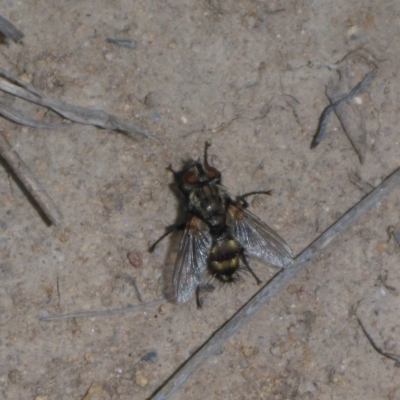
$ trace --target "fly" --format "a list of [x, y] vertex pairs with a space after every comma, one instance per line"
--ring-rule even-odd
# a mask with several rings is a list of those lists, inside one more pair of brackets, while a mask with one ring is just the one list
[[291, 266], [293, 262], [293, 255], [288, 245], [279, 235], [256, 216], [247, 210], [248, 204], [245, 198], [255, 194], [270, 194], [270, 192], [252, 192], [233, 199], [227, 192], [225, 187], [221, 183], [221, 173], [208, 163], [208, 148], [210, 144], [205, 142], [204, 161], [191, 162], [179, 171], [174, 171], [170, 165], [168, 169], [174, 174], [178, 189], [185, 201], [186, 222], [181, 225], [172, 226], [148, 249], [151, 253], [160, 241], [173, 231], [177, 229], [184, 229], [175, 263], [173, 281], [175, 298], [178, 303], [185, 303], [191, 299], [196, 291], [198, 292], [207, 273], [222, 283], [233, 283], [240, 279], [239, 271], [248, 271], [254, 278], [259, 285], [260, 281], [249, 265], [247, 257], [253, 257], [279, 268], [285, 268]]

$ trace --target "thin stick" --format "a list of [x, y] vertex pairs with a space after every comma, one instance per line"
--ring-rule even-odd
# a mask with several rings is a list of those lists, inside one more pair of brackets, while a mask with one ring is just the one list
[[361, 328], [364, 334], [367, 338], [374, 350], [384, 357], [388, 358], [394, 361], [396, 366], [400, 366], [400, 355], [395, 354], [386, 352], [377, 346], [375, 342], [369, 334], [363, 325], [360, 319], [357, 316], [357, 321]]
[[10, 38], [15, 42], [20, 42], [24, 36], [22, 32], [16, 28], [13, 24], [6, 19], [4, 17], [0, 16], [0, 32], [6, 37]]
[[65, 118], [78, 123], [97, 126], [104, 129], [108, 129], [129, 134], [138, 134], [150, 138], [146, 129], [137, 124], [129, 123], [118, 117], [112, 114], [109, 114], [101, 110], [90, 109], [62, 102], [58, 102], [47, 97], [42, 93], [31, 85], [7, 71], [0, 69], [0, 84], [0, 90], [21, 98], [28, 101], [51, 109]]
[[32, 197], [42, 211], [52, 224], [56, 226], [61, 224], [63, 217], [62, 213], [58, 209], [51, 198], [45, 192], [28, 167], [13, 148], [6, 138], [6, 134], [0, 131], [0, 155], [5, 161], [12, 171]]
[[61, 124], [49, 123], [36, 120], [26, 116], [20, 112], [0, 102], [0, 114], [6, 118], [21, 125], [41, 129], [61, 129], [65, 128], [69, 126], [69, 124]]
[[127, 282], [131, 284], [134, 289], [139, 301], [142, 302], [142, 299], [138, 288], [136, 282], [136, 280], [132, 277], [125, 273], [120, 273], [116, 275], [115, 278], [118, 279], [118, 278], [126, 280]]
[[269, 282], [263, 287], [229, 320], [218, 330], [180, 367], [166, 380], [162, 386], [153, 393], [150, 399], [159, 400], [169, 399], [186, 381], [207, 359], [211, 355], [218, 351], [225, 342], [245, 324], [260, 307], [266, 303], [295, 276], [304, 269], [306, 263], [318, 252], [322, 250], [326, 247], [342, 232], [350, 226], [359, 218], [400, 183], [400, 167], [397, 170], [345, 214], [309, 246], [296, 257], [292, 267], [285, 269], [280, 272]]
[[317, 147], [318, 145], [326, 135], [326, 129], [329, 115], [333, 111], [343, 103], [349, 101], [366, 87], [370, 84], [377, 74], [377, 70], [374, 69], [365, 76], [349, 93], [338, 100], [332, 104], [326, 107], [321, 115], [316, 135], [315, 135], [311, 144], [311, 149]]
[[137, 41], [128, 39], [120, 39], [108, 38], [107, 37], [106, 42], [122, 47], [133, 49], [137, 48], [138, 44], [137, 45]]
[[60, 306], [61, 299], [60, 284], [59, 279], [59, 275], [57, 275], [57, 279], [56, 281], [58, 301], [58, 306]]
[[156, 305], [160, 305], [167, 302], [173, 300], [169, 298], [162, 298], [164, 299], [156, 300], [151, 302], [141, 303], [137, 305], [128, 306], [128, 307], [96, 311], [88, 311], [65, 314], [49, 315], [44, 311], [39, 312], [39, 320], [44, 321], [54, 321], [70, 319], [81, 318], [91, 318], [107, 316], [122, 314], [124, 314], [142, 309], [147, 309], [152, 306]]

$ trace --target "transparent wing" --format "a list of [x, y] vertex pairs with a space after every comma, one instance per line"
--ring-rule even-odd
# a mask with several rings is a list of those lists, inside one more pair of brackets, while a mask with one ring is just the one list
[[181, 240], [175, 264], [173, 281], [176, 300], [179, 303], [184, 303], [190, 300], [193, 296], [194, 292], [201, 281], [207, 269], [207, 264], [211, 246], [212, 239], [206, 224], [196, 217], [192, 216], [187, 222], [183, 236]]
[[259, 259], [279, 268], [283, 268], [291, 266], [293, 262], [293, 258], [292, 251], [286, 243], [280, 236], [257, 217], [237, 203], [234, 203], [228, 206], [227, 219], [227, 223], [230, 227], [233, 236], [243, 247], [248, 255]]

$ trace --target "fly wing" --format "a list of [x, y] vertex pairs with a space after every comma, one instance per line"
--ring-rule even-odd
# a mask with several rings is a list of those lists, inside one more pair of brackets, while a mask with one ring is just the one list
[[175, 264], [173, 281], [176, 300], [179, 303], [184, 303], [188, 301], [192, 298], [197, 286], [199, 285], [207, 269], [208, 258], [210, 251], [212, 239], [206, 224], [196, 217], [192, 216], [187, 222], [184, 233], [181, 240]]
[[293, 265], [293, 258], [292, 251], [283, 239], [273, 230], [269, 227], [256, 216], [246, 209], [237, 203], [233, 203], [229, 205], [227, 213], [227, 224], [230, 228], [233, 236], [243, 247], [248, 255], [261, 260], [279, 268], [285, 268]]

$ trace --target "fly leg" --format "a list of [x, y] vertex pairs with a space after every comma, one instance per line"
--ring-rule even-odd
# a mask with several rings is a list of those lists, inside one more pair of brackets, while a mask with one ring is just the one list
[[158, 244], [160, 242], [171, 233], [178, 230], [182, 230], [185, 228], [186, 224], [187, 223], [183, 223], [183, 224], [168, 226], [170, 227], [166, 227], [166, 232], [149, 247], [148, 251], [151, 253], [155, 250], [155, 248]]
[[203, 305], [203, 300], [200, 296], [201, 287], [199, 284], [196, 288], [196, 304], [198, 309], [201, 309]]
[[[176, 224], [166, 227], [166, 232], [149, 247], [148, 251], [151, 253], [155, 250], [155, 248], [158, 244], [161, 241], [171, 233], [178, 230], [182, 230], [186, 227], [186, 223], [181, 223], [183, 224]], [[165, 169], [170, 172], [174, 175], [175, 179], [179, 176], [179, 172], [173, 169], [171, 164]]]
[[246, 198], [253, 195], [261, 194], [270, 195], [272, 194], [272, 190], [268, 190], [270, 191], [255, 191], [244, 194], [236, 197], [236, 200], [245, 208], [247, 208], [249, 205], [248, 200], [247, 202]]
[[202, 284], [197, 286], [196, 289], [196, 301], [197, 307], [198, 309], [202, 308], [203, 304], [203, 300], [200, 296], [200, 292], [202, 291], [206, 292], [210, 292], [214, 290], [214, 286], [212, 284], [208, 283], [204, 284]]
[[167, 168], [165, 169], [170, 172], [176, 177], [176, 176], [180, 173], [172, 168], [172, 164], [169, 164]]
[[257, 283], [257, 284], [261, 284], [262, 282], [257, 276], [251, 268], [244, 254], [245, 253], [241, 253], [240, 257], [243, 263], [248, 270], [255, 279]]

